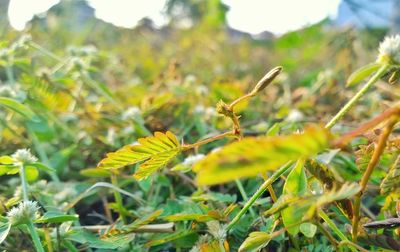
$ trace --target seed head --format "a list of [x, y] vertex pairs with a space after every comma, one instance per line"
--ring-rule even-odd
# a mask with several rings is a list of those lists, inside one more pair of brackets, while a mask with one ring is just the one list
[[10, 156], [14, 159], [15, 164], [16, 163], [24, 163], [22, 164], [29, 163], [33, 163], [37, 161], [38, 159], [34, 156], [31, 153], [29, 149], [20, 149]]
[[29, 222], [30, 221], [34, 221], [39, 215], [38, 213], [39, 207], [36, 201], [26, 201], [19, 203], [18, 207], [13, 207], [7, 214], [7, 216], [9, 220], [12, 225], [24, 224]]
[[380, 44], [379, 49], [379, 53], [377, 61], [381, 63], [398, 64], [400, 64], [400, 35], [396, 35], [394, 36], [390, 36], [385, 38]]
[[253, 94], [255, 94], [261, 91], [267, 87], [281, 72], [283, 68], [280, 66], [278, 66], [269, 71], [256, 85], [252, 91]]

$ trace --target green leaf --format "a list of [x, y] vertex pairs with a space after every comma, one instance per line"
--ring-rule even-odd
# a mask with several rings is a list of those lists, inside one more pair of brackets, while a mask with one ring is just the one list
[[30, 120], [34, 120], [35, 114], [30, 108], [24, 105], [16, 100], [9, 98], [4, 97], [0, 97], [0, 105], [1, 105], [14, 111]]
[[34, 167], [30, 166], [26, 166], [25, 168], [25, 172], [26, 176], [28, 182], [32, 182], [36, 180], [38, 178], [39, 174], [38, 170]]
[[311, 223], [307, 222], [303, 223], [299, 226], [301, 233], [303, 233], [306, 237], [311, 238], [313, 238], [316, 232], [317, 228], [317, 226]]
[[[288, 195], [296, 197], [304, 195], [306, 193], [307, 185], [307, 178], [304, 169], [304, 160], [300, 159], [297, 163], [294, 169], [290, 172], [284, 185], [283, 191], [283, 195]], [[295, 235], [299, 232], [299, 226], [295, 224], [300, 224], [304, 216], [304, 209], [300, 209], [294, 205], [290, 205], [282, 211], [282, 219], [285, 226], [290, 234]]]
[[87, 177], [102, 178], [107, 178], [111, 176], [111, 172], [107, 170], [98, 168], [88, 168], [80, 171], [80, 174]]
[[360, 82], [376, 71], [381, 67], [381, 64], [379, 63], [372, 63], [361, 67], [351, 74], [347, 80], [347, 87], [352, 86]]
[[221, 149], [208, 155], [194, 165], [193, 169], [197, 174], [197, 181], [199, 185], [209, 185], [227, 182], [240, 178], [254, 176], [267, 171], [272, 171], [277, 169], [289, 161], [298, 159], [304, 157], [309, 157], [314, 155], [328, 147], [329, 137], [327, 130], [319, 126], [310, 126], [301, 134], [295, 134], [287, 136], [277, 136], [271, 137], [265, 136], [256, 138], [254, 137], [245, 138], [241, 141], [232, 143], [227, 145]]
[[60, 223], [70, 221], [75, 221], [79, 220], [79, 216], [77, 214], [71, 215], [56, 211], [47, 211], [43, 216], [36, 220], [37, 223]]
[[128, 145], [115, 152], [107, 154], [107, 157], [100, 162], [98, 166], [99, 168], [108, 169], [117, 169], [129, 165], [144, 161], [146, 161], [140, 165], [134, 176], [137, 180], [145, 179], [163, 167], [168, 163], [178, 154], [183, 150], [178, 140], [175, 135], [168, 131], [166, 133], [156, 132], [153, 137], [140, 138], [138, 141], [139, 145]]
[[266, 246], [267, 246], [271, 239], [270, 234], [265, 232], [252, 232], [245, 240], [241, 245], [239, 249], [239, 252], [252, 252], [259, 251]]
[[399, 187], [400, 189], [400, 156], [399, 154], [396, 158], [395, 162], [393, 164], [390, 168], [387, 174], [380, 184], [381, 191], [383, 194], [387, 194], [389, 192], [395, 192]]
[[7, 223], [0, 223], [0, 244], [6, 239], [9, 233], [11, 228], [11, 223], [9, 222], [5, 222]]
[[55, 172], [55, 169], [49, 167], [44, 164], [39, 162], [34, 162], [36, 163], [30, 163], [26, 165], [32, 167], [33, 167], [43, 171], [46, 172], [51, 173]]
[[103, 249], [111, 250], [115, 250], [121, 247], [127, 246], [133, 239], [134, 238], [134, 234], [130, 234], [118, 236], [109, 237], [106, 239], [100, 239], [95, 235], [91, 233], [81, 230], [77, 231], [74, 231], [70, 233], [69, 232], [67, 238], [65, 239], [69, 240], [83, 244], [87, 244], [90, 248]]
[[161, 209], [156, 211], [142, 217], [136, 220], [132, 223], [127, 225], [125, 225], [120, 228], [116, 228], [112, 229], [107, 233], [104, 236], [105, 238], [116, 235], [132, 233], [133, 232], [142, 226], [146, 225], [151, 222], [153, 221], [162, 214], [163, 210]]
[[9, 165], [14, 163], [14, 161], [12, 157], [8, 156], [1, 156], [0, 159], [0, 164], [2, 164]]
[[199, 222], [205, 222], [210, 221], [215, 219], [210, 216], [211, 215], [205, 214], [194, 214], [196, 213], [190, 214], [189, 214], [182, 213], [178, 214], [171, 215], [164, 217], [164, 220], [174, 222], [180, 221], [184, 221], [191, 220]]

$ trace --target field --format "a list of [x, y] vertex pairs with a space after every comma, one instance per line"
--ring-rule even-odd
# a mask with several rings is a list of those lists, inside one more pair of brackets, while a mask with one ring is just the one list
[[117, 28], [105, 22], [89, 20], [87, 26], [78, 26], [68, 13], [54, 11], [57, 15], [34, 19], [27, 32], [18, 32], [4, 25], [0, 43], [0, 249], [6, 251], [326, 251], [400, 251], [400, 143], [397, 124], [400, 119], [399, 94], [400, 36], [390, 35], [386, 29], [356, 29], [335, 27], [327, 20], [281, 36], [255, 39], [245, 34], [237, 34], [212, 17], [205, 17], [191, 29], [180, 29], [170, 26], [159, 29], [144, 21], [134, 29]]

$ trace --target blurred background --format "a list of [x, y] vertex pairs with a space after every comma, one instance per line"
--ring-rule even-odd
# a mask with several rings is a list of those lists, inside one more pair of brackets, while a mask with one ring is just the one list
[[[40, 121], [24, 123], [23, 118], [7, 113], [0, 115], [2, 151], [34, 145], [34, 151], [50, 163], [61, 155], [64, 163], [51, 164], [59, 169], [60, 174], [75, 174], [78, 178], [80, 169], [95, 166], [105, 153], [118, 148], [152, 132], [170, 130], [189, 143], [230, 127], [230, 122], [216, 115], [214, 106], [221, 99], [228, 102], [248, 92], [266, 71], [277, 65], [283, 66], [284, 71], [272, 86], [240, 109], [247, 134], [261, 134], [276, 123], [285, 122], [281, 129], [290, 132], [303, 122], [327, 122], [359, 87], [345, 88], [345, 79], [356, 69], [376, 59], [378, 45], [385, 35], [398, 33], [400, 26], [400, 0], [249, 0], [243, 1], [223, 0], [162, 0], [144, 1], [122, 0], [34, 0], [0, 0], [0, 95], [12, 97], [28, 105], [40, 117]], [[387, 102], [398, 99], [398, 88], [380, 83], [377, 87], [380, 92], [371, 92], [360, 107], [342, 123], [347, 127], [353, 127], [367, 114], [382, 110]]]

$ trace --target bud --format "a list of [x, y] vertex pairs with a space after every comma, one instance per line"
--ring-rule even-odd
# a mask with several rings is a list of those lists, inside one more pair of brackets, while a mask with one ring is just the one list
[[36, 201], [26, 201], [19, 203], [18, 207], [13, 207], [7, 214], [7, 216], [9, 220], [12, 225], [25, 224], [31, 221], [33, 221], [37, 218], [39, 214], [38, 213], [39, 207]]
[[280, 66], [278, 66], [269, 71], [256, 85], [252, 91], [252, 92], [250, 93], [255, 94], [261, 91], [267, 87], [281, 72], [283, 68]]
[[224, 115], [228, 117], [233, 117], [233, 112], [226, 103], [221, 100], [217, 103], [216, 107], [216, 111], [220, 114]]

